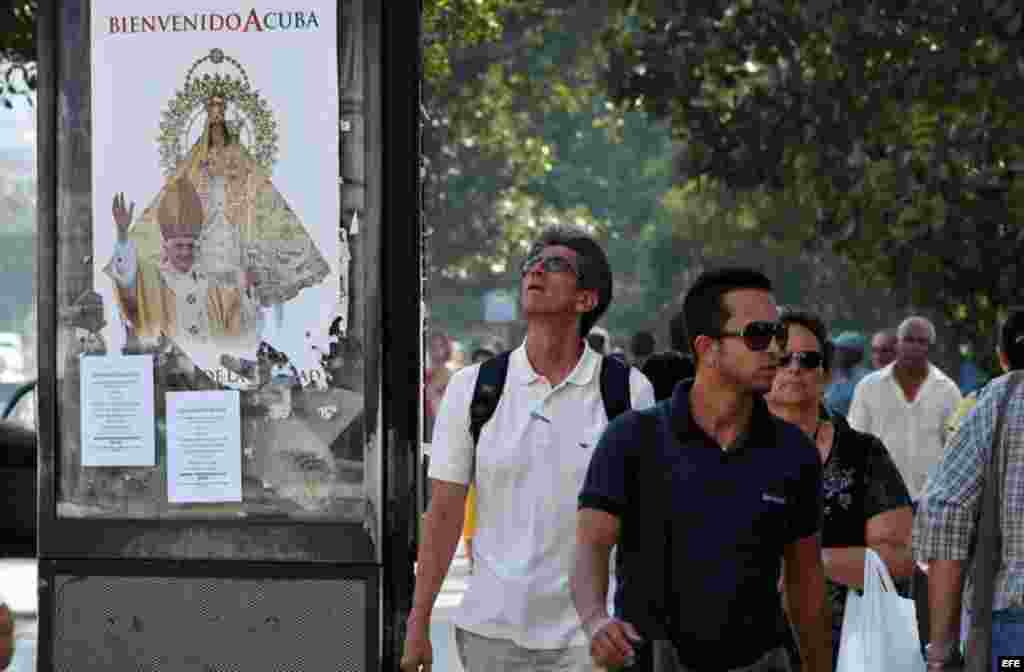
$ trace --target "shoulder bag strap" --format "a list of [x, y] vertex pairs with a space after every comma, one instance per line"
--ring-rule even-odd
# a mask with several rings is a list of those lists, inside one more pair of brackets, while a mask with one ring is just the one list
[[470, 430], [474, 448], [471, 473], [475, 475], [475, 469], [477, 446], [482, 428], [492, 417], [500, 400], [508, 370], [511, 352], [507, 351], [483, 362], [480, 366], [470, 406]]
[[999, 404], [991, 451], [985, 472], [982, 496], [982, 509], [975, 536], [977, 545], [974, 557], [973, 590], [970, 643], [966, 665], [967, 672], [987, 672], [990, 667], [992, 619], [996, 577], [1002, 563], [1002, 539], [1000, 518], [1003, 484], [1005, 478], [1007, 455], [1001, 448], [1008, 406], [1024, 375], [1020, 372], [1012, 374], [1003, 397]]

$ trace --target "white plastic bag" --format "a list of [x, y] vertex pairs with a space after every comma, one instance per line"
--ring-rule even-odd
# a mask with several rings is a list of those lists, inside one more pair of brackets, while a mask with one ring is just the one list
[[876, 552], [869, 548], [865, 553], [864, 593], [862, 597], [853, 589], [848, 591], [836, 672], [925, 672], [926, 666], [920, 651], [916, 614], [913, 601], [898, 595], [886, 566]]

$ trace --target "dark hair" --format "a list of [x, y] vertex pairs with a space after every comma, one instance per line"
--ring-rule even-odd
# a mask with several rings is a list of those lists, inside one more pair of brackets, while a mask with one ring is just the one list
[[731, 291], [743, 289], [756, 289], [772, 292], [772, 282], [761, 272], [750, 268], [734, 267], [719, 269], [702, 273], [686, 294], [679, 318], [684, 322], [687, 341], [687, 348], [696, 356], [694, 344], [699, 335], [715, 336], [719, 334], [731, 315], [722, 297]]
[[816, 314], [808, 310], [792, 309], [787, 308], [780, 314], [780, 321], [787, 326], [797, 324], [809, 330], [816, 337], [820, 344], [823, 357], [823, 368], [826, 373], [831, 370], [834, 354], [834, 347], [827, 337], [828, 331], [824, 321]]
[[656, 345], [655, 337], [649, 331], [638, 331], [632, 336], [630, 344], [630, 349], [633, 356], [638, 357], [647, 357], [654, 353]]
[[671, 396], [675, 386], [679, 381], [695, 377], [695, 367], [692, 357], [674, 350], [669, 350], [650, 355], [646, 360], [641, 369], [642, 373], [650, 380], [654, 388], [655, 397], [658, 402]]
[[585, 336], [604, 314], [611, 302], [613, 294], [613, 281], [611, 268], [607, 256], [594, 237], [581, 228], [564, 224], [558, 224], [545, 229], [530, 247], [529, 257], [550, 246], [564, 246], [576, 252], [578, 256], [578, 267], [579, 273], [578, 286], [583, 289], [596, 289], [598, 293], [598, 302], [594, 309], [583, 315], [580, 321], [580, 335]]
[[1000, 340], [1000, 349], [1006, 357], [1011, 370], [1024, 369], [1024, 308], [1011, 309], [1007, 318], [1001, 327]]

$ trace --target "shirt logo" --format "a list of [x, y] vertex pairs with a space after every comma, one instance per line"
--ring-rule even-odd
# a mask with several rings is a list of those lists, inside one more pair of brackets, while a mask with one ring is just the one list
[[785, 498], [774, 495], [767, 493], [762, 493], [762, 501], [774, 503], [779, 504], [785, 504], [786, 502]]
[[551, 424], [551, 420], [546, 417], [537, 411], [533, 409], [530, 413], [531, 418], [541, 421], [548, 424]]

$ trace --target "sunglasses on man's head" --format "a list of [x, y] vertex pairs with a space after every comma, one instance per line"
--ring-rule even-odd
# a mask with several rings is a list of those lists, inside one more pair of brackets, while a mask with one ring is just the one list
[[720, 331], [716, 337], [733, 337], [742, 338], [747, 347], [752, 351], [762, 351], [767, 349], [773, 341], [777, 341], [780, 347], [784, 347], [787, 337], [788, 329], [783, 323], [775, 321], [755, 321], [749, 323], [739, 331]]
[[521, 274], [525, 277], [539, 262], [541, 271], [552, 273], [563, 272], [571, 273], [578, 276], [578, 271], [571, 261], [565, 257], [553, 255], [549, 256], [534, 255], [526, 259], [521, 266]]
[[784, 354], [779, 361], [780, 366], [784, 368], [789, 366], [795, 360], [800, 369], [807, 370], [817, 369], [823, 362], [823, 356], [821, 352], [815, 351], [797, 351]]

